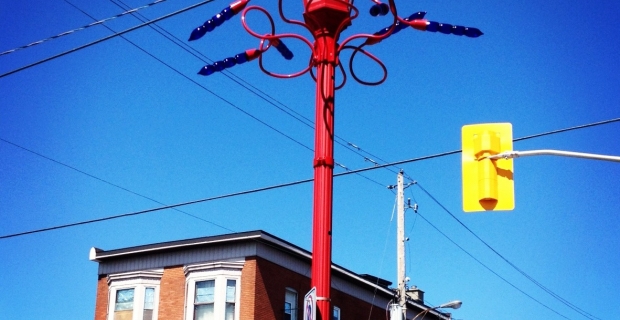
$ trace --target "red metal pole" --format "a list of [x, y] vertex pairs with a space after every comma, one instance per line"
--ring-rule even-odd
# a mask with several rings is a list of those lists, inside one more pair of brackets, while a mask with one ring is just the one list
[[331, 280], [332, 226], [333, 174], [334, 161], [333, 154], [334, 122], [334, 73], [337, 62], [337, 42], [340, 23], [349, 17], [349, 8], [347, 2], [340, 0], [312, 0], [311, 4], [307, 6], [304, 15], [307, 24], [313, 32], [315, 39], [313, 54], [317, 74], [316, 93], [316, 103], [314, 177], [313, 229], [311, 283], [312, 287], [316, 287], [317, 301], [317, 318], [321, 320], [331, 320], [330, 296]]
[[329, 319], [330, 309], [331, 266], [332, 224], [333, 174], [334, 161], [333, 156], [334, 112], [334, 85], [333, 76], [335, 67], [328, 63], [321, 63], [317, 67], [316, 110], [314, 175], [313, 245], [313, 253], [311, 278], [313, 286], [317, 288], [317, 303], [318, 319]]

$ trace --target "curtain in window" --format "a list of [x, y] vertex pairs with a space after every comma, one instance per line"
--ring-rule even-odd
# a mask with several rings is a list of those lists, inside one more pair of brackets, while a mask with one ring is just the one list
[[208, 280], [204, 281], [196, 282], [195, 295], [195, 301], [194, 320], [214, 320], [214, 298], [215, 280]]
[[226, 303], [225, 316], [225, 320], [234, 320], [235, 316], [235, 311], [236, 289], [236, 280], [229, 280], [231, 279], [227, 280], [226, 293]]
[[133, 288], [129, 289], [116, 290], [116, 294], [115, 306], [114, 319], [117, 320], [131, 320], [133, 316], [134, 289]]
[[155, 295], [155, 288], [145, 288], [144, 308], [143, 313], [143, 320], [152, 320], [153, 318], [153, 314]]
[[119, 290], [116, 291], [116, 298], [115, 311], [128, 310], [133, 310], [134, 290], [132, 287], [131, 289], [127, 289]]

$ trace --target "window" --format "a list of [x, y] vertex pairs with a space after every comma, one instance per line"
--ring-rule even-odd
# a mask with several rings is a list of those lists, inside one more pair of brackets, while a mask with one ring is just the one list
[[134, 290], [133, 288], [132, 288], [130, 289], [124, 289], [116, 291], [116, 297], [114, 313], [114, 320], [128, 320], [132, 319], [133, 315]]
[[226, 292], [226, 299], [225, 320], [234, 320], [235, 318], [236, 293], [236, 280], [231, 279], [227, 279]]
[[126, 273], [109, 275], [108, 278], [110, 301], [108, 316], [108, 320], [157, 320], [157, 311], [160, 279], [163, 274], [163, 270], [150, 270], [139, 272], [130, 272]]
[[240, 297], [239, 290], [241, 271], [244, 262], [218, 262], [216, 263], [211, 263], [192, 265], [185, 267], [187, 295], [186, 302], [185, 320], [239, 320], [239, 301]]
[[151, 287], [146, 287], [145, 290], [144, 306], [143, 315], [143, 320], [153, 320], [154, 318], [153, 314], [154, 312], [155, 292], [155, 288]]
[[334, 305], [333, 312], [333, 316], [332, 320], [338, 320], [342, 319], [340, 317], [341, 312], [339, 308], [335, 306]]
[[290, 288], [286, 288], [285, 292], [284, 315], [284, 320], [296, 320], [297, 318], [297, 292], [294, 290]]

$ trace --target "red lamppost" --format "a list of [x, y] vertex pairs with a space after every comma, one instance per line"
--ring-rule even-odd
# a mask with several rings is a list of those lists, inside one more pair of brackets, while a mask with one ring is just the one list
[[[342, 66], [338, 56], [342, 50], [349, 49], [353, 50], [352, 59], [359, 51], [378, 63], [384, 71], [384, 77], [376, 82], [361, 81], [353, 72], [351, 62], [349, 66], [350, 72], [354, 79], [365, 85], [378, 85], [385, 81], [387, 75], [386, 68], [378, 59], [361, 48], [365, 46], [373, 45], [409, 26], [418, 30], [477, 37], [483, 34], [477, 29], [423, 20], [425, 12], [418, 12], [406, 18], [398, 17], [394, 0], [389, 0], [389, 5], [374, 0], [369, 13], [374, 16], [392, 14], [393, 20], [391, 25], [373, 34], [361, 34], [352, 36], [338, 44], [341, 33], [360, 13], [352, 3], [346, 0], [304, 0], [304, 22], [286, 19], [282, 11], [282, 0], [279, 0], [279, 14], [283, 21], [305, 27], [314, 36], [314, 43], [297, 34], [276, 34], [273, 19], [265, 9], [255, 6], [245, 8], [249, 0], [239, 0], [208, 20], [204, 24], [193, 31], [190, 40], [196, 40], [212, 30], [242, 10], [242, 22], [246, 31], [260, 40], [259, 49], [251, 49], [202, 68], [198, 73], [202, 75], [209, 75], [226, 68], [258, 58], [261, 70], [274, 77], [285, 78], [296, 77], [316, 69], [316, 95], [315, 137], [313, 225], [311, 286], [316, 288], [318, 319], [326, 320], [331, 319], [330, 294], [331, 282], [332, 220], [334, 150], [335, 72], [337, 66]], [[281, 40], [287, 38], [294, 38], [302, 41], [313, 51], [308, 68], [294, 74], [284, 75], [274, 73], [265, 69], [262, 62], [262, 53], [274, 46], [287, 61], [293, 58], [293, 54]], [[271, 25], [271, 35], [262, 35], [254, 32], [247, 26], [245, 16], [250, 10], [258, 10], [266, 15]], [[357, 39], [364, 39], [363, 43], [357, 46], [347, 45]]]
[[315, 39], [312, 59], [316, 68], [316, 89], [315, 142], [314, 177], [313, 228], [311, 286], [316, 288], [318, 319], [331, 319], [330, 297], [331, 281], [332, 223], [333, 177], [334, 159], [333, 154], [335, 91], [334, 87], [335, 69], [338, 63], [337, 42], [341, 31], [347, 24], [349, 17], [349, 3], [338, 0], [304, 0], [306, 7], [304, 18]]

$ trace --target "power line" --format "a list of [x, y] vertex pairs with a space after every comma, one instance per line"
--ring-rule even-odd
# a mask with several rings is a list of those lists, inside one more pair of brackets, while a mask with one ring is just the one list
[[[189, 77], [177, 69], [149, 52], [134, 42], [121, 35], [120, 37], [129, 43], [149, 56], [188, 80], [231, 106], [241, 112], [258, 122], [283, 136], [306, 149], [312, 152], [315, 151], [310, 147], [288, 135], [264, 121], [255, 116], [221, 96]], [[156, 31], [189, 53], [192, 54], [189, 50], [180, 45], [174, 41], [170, 37], [174, 38], [180, 41], [178, 38], [166, 31], [171, 36], [167, 37], [160, 32], [154, 29]], [[64, 0], [69, 4], [87, 16], [96, 21], [96, 19], [69, 1]], [[357, 174], [365, 179], [376, 184], [383, 186], [384, 185], [377, 181], [363, 175]], [[267, 102], [275, 106], [273, 103], [264, 98], [242, 85], [242, 86], [263, 99]], [[337, 165], [348, 171], [350, 170], [344, 165], [336, 162]], [[112, 32], [116, 32], [107, 26], [104, 26]], [[160, 29], [164, 30], [163, 28], [159, 27]]]
[[[119, 185], [98, 177], [75, 167], [59, 161], [42, 154], [33, 150], [29, 149], [17, 144], [2, 138], [0, 138], [0, 142], [1, 141], [28, 152], [59, 165], [72, 170], [96, 180], [134, 195], [151, 201], [161, 205], [166, 205], [166, 204], [145, 195], [141, 194]], [[174, 208], [172, 209], [184, 214], [221, 228], [228, 231], [235, 232], [228, 228], [190, 213]]]
[[[224, 70], [223, 75], [243, 88], [292, 118], [303, 124], [310, 129], [314, 129], [314, 121], [306, 117], [267, 93], [261, 90], [242, 78], [228, 70]], [[205, 63], [210, 62], [214, 61], [194, 48], [190, 46], [176, 36], [156, 24], [148, 26], [154, 31], [191, 55]], [[359, 147], [343, 138], [335, 135], [335, 142], [358, 155], [368, 159], [357, 150], [362, 151]], [[143, 23], [149, 20], [140, 13], [134, 13], [134, 17]], [[126, 9], [127, 5], [120, 0], [119, 1], [109, 0], [122, 9]], [[68, 3], [89, 17], [95, 19], [67, 0], [64, 1]], [[362, 175], [360, 176], [373, 183], [383, 186], [381, 183]], [[152, 55], [124, 37], [123, 38], [152, 57]], [[350, 169], [343, 164], [336, 162], [335, 164], [348, 171]], [[386, 162], [368, 152], [364, 151], [367, 154], [376, 158], [381, 161]], [[396, 174], [396, 171], [385, 168], [390, 171]], [[305, 146], [305, 148], [314, 151], [310, 148]], [[301, 145], [297, 140], [296, 142]]]
[[465, 229], [485, 246], [514, 269], [541, 289], [550, 295], [554, 298], [581, 315], [589, 319], [593, 319], [596, 318], [589, 313], [581, 309], [576, 306], [552, 291], [533, 278], [502, 255], [490, 245], [469, 228], [449, 210], [432, 195], [424, 188], [420, 184], [416, 182], [416, 185], [434, 201], [438, 205]]
[[620, 121], [620, 118], [612, 118], [614, 119], [605, 120], [597, 122], [581, 125], [571, 127], [562, 129], [554, 130], [542, 133], [536, 134], [515, 139], [512, 141], [516, 142], [544, 136], [560, 133], [581, 129], [607, 124]]
[[28, 69], [32, 67], [55, 59], [97, 44], [138, 29], [156, 22], [175, 16], [179, 14], [193, 9], [203, 5], [215, 1], [213, 0], [206, 0], [201, 2], [187, 7], [171, 13], [149, 21], [139, 25], [129, 28], [117, 33], [107, 36], [86, 44], [55, 55], [24, 66], [18, 68], [8, 72], [0, 74], [0, 78]]
[[43, 43], [47, 41], [55, 39], [92, 27], [123, 16], [129, 14], [136, 12], [142, 9], [150, 7], [162, 2], [164, 2], [167, 0], [158, 0], [146, 5], [132, 9], [108, 18], [99, 20], [81, 27], [60, 33], [60, 34], [43, 39], [9, 50], [0, 53], [0, 56], [12, 53], [22, 49], [24, 49]]
[[512, 283], [505, 278], [500, 275], [470, 253], [441, 231], [434, 225], [422, 215], [418, 213], [419, 216], [438, 232], [471, 258], [500, 279], [509, 285], [529, 298], [544, 307], [560, 316], [566, 319], [570, 319], [556, 311], [533, 297], [529, 294]]
[[[254, 193], [282, 188], [307, 183], [313, 181], [314, 178], [297, 181], [250, 190], [196, 200], [170, 205], [144, 210], [96, 219], [62, 225], [18, 233], [0, 236], [0, 240], [29, 234], [37, 233], [98, 222], [132, 216], [162, 210], [169, 209], [205, 202]], [[347, 175], [360, 173], [394, 165], [410, 163], [442, 157], [462, 152], [459, 150], [455, 150], [431, 155], [414, 158], [385, 164], [381, 165], [364, 168], [334, 174], [334, 178]], [[620, 121], [620, 118], [579, 126], [559, 130], [551, 131], [556, 133], [585, 128]], [[552, 133], [543, 133], [535, 136], [547, 135]], [[6, 142], [6, 139], [0, 139]], [[518, 141], [524, 138], [519, 138]]]

